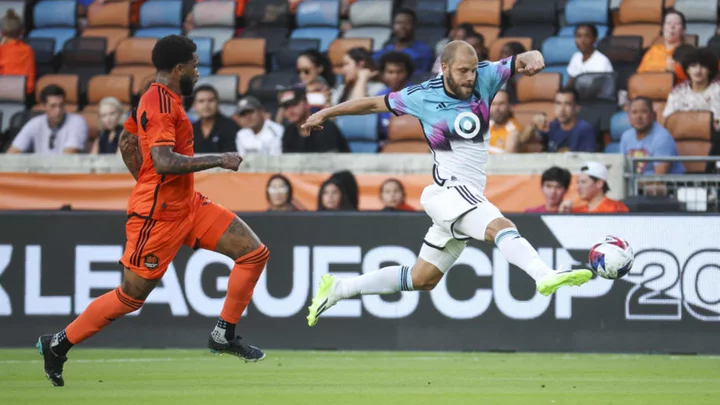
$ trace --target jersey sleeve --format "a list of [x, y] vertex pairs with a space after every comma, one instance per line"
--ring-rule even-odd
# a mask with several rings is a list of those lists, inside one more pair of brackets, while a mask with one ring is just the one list
[[390, 112], [397, 116], [410, 115], [420, 118], [422, 114], [422, 104], [423, 96], [426, 96], [426, 89], [421, 85], [414, 85], [397, 92], [391, 92], [385, 95], [385, 103]]
[[478, 63], [477, 72], [478, 81], [479, 81], [484, 90], [488, 92], [491, 99], [503, 87], [515, 72], [515, 56], [513, 56], [494, 62], [485, 61]]
[[147, 140], [150, 147], [157, 146], [169, 146], [174, 147], [176, 136], [175, 130], [177, 118], [176, 113], [172, 107], [168, 99], [164, 98], [161, 102], [153, 102], [150, 100], [142, 111], [137, 112], [141, 115], [137, 118], [147, 137]]
[[138, 135], [137, 109], [133, 109], [128, 117], [125, 121], [123, 126], [126, 131], [134, 135]]

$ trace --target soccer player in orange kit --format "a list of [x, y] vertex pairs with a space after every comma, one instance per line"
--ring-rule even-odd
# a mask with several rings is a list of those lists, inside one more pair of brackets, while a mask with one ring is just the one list
[[123, 159], [137, 182], [128, 202], [126, 230], [127, 242], [121, 262], [124, 268], [122, 285], [97, 298], [61, 332], [39, 336], [37, 346], [44, 358], [44, 372], [54, 386], [64, 386], [62, 373], [68, 349], [92, 336], [116, 319], [139, 309], [161, 278], [182, 245], [212, 250], [230, 257], [236, 261], [229, 278], [226, 300], [217, 324], [210, 334], [208, 347], [212, 353], [231, 354], [247, 361], [260, 361], [266, 356], [261, 350], [244, 342], [241, 337], [235, 335], [235, 326], [249, 302], [256, 284], [269, 258], [269, 251], [247, 225], [230, 211], [194, 191], [194, 172], [217, 167], [236, 171], [243, 159], [235, 152], [193, 158], [193, 128], [183, 109], [181, 96], [191, 96], [198, 75], [196, 45], [186, 37], [172, 35], [159, 39], [152, 52], [152, 61], [157, 70], [156, 80], [142, 96], [138, 107], [127, 121], [119, 142]]

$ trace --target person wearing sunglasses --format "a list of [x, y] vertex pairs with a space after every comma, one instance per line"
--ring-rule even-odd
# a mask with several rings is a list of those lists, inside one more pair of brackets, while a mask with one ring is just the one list
[[86, 121], [81, 116], [76, 114], [66, 113], [65, 106], [66, 93], [62, 87], [52, 84], [45, 87], [41, 92], [41, 100], [45, 113], [33, 118], [26, 123], [13, 141], [7, 153], [23, 153], [32, 152], [40, 154], [71, 154], [80, 153], [85, 150], [88, 136], [88, 129]]

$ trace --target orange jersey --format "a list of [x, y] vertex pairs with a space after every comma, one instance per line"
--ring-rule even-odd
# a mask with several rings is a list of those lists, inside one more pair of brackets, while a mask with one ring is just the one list
[[32, 94], [35, 86], [36, 70], [34, 52], [28, 44], [19, 40], [9, 40], [0, 46], [0, 75], [22, 75], [26, 76], [26, 94]]
[[139, 138], [139, 143], [143, 157], [143, 164], [128, 204], [128, 213], [159, 220], [175, 220], [186, 217], [190, 211], [194, 190], [194, 177], [193, 173], [176, 175], [160, 175], [155, 170], [150, 150], [154, 146], [172, 146], [175, 153], [190, 156], [194, 156], [193, 133], [192, 125], [183, 109], [181, 97], [162, 85], [154, 82], [141, 99], [135, 114], [137, 121], [134, 128], [126, 120], [125, 127], [129, 132], [134, 132]]
[[605, 197], [593, 210], [589, 210], [589, 208], [587, 205], [571, 209], [573, 213], [624, 213], [629, 212], [628, 208], [625, 204], [620, 201], [613, 200], [607, 197]]

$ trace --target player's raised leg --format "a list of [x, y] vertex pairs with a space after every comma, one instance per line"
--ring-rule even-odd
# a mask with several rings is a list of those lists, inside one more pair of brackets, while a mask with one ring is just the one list
[[247, 224], [223, 207], [208, 201], [205, 197], [199, 196], [202, 201], [199, 206], [196, 228], [199, 236], [191, 237], [196, 246], [212, 250], [232, 258], [235, 262], [228, 281], [227, 294], [222, 310], [215, 327], [212, 331], [208, 340], [208, 349], [213, 353], [233, 355], [250, 362], [259, 361], [266, 357], [264, 352], [256, 347], [248, 344], [241, 337], [236, 335], [236, 325], [250, 301], [256, 284], [264, 269], [269, 257], [269, 251]]

